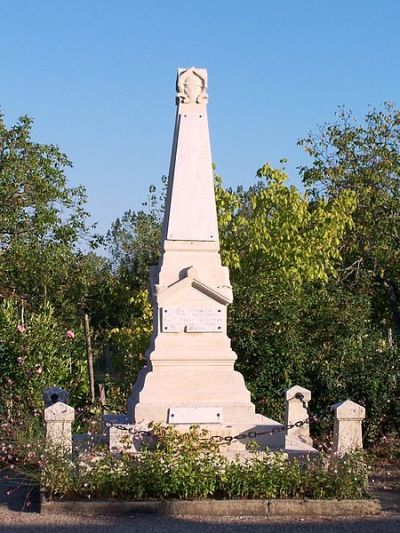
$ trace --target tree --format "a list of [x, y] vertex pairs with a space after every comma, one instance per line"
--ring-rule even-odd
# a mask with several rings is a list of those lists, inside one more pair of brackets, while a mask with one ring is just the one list
[[[304, 182], [315, 200], [325, 198], [331, 201], [347, 191], [351, 191], [356, 197], [356, 209], [353, 215], [354, 226], [348, 227], [343, 251], [344, 263], [342, 267], [342, 277], [350, 279], [365, 277], [368, 281], [368, 290], [372, 290], [375, 295], [374, 311], [382, 326], [394, 327], [399, 338], [400, 334], [400, 112], [391, 104], [385, 104], [382, 110], [374, 109], [367, 114], [363, 123], [358, 124], [350, 112], [342, 109], [338, 112], [336, 121], [331, 124], [324, 124], [316, 134], [310, 134], [299, 142], [313, 159], [311, 164], [300, 169]], [[382, 293], [386, 296], [383, 302]]]
[[259, 409], [270, 416], [281, 416], [283, 391], [296, 383], [309, 384], [307, 373], [309, 354], [306, 348], [307, 343], [302, 321], [308, 291], [314, 287], [322, 286], [336, 275], [336, 267], [340, 260], [340, 249], [347, 226], [351, 225], [351, 214], [354, 208], [354, 194], [347, 192], [330, 202], [324, 200], [311, 202], [293, 186], [286, 186], [287, 177], [283, 170], [277, 170], [266, 164], [257, 171], [258, 182], [247, 190], [240, 188], [236, 191], [223, 189], [220, 177], [216, 179], [216, 194], [223, 263], [229, 266], [235, 301], [229, 312], [229, 332], [234, 348], [238, 354], [237, 367], [244, 375]]
[[400, 361], [398, 351], [388, 344], [386, 334], [374, 321], [373, 302], [361, 279], [353, 283], [343, 279], [343, 254], [347, 253], [347, 238], [352, 230], [357, 196], [353, 190], [344, 189], [331, 196], [316, 196], [310, 193], [301, 194], [297, 189], [286, 185], [286, 174], [266, 164], [256, 174], [262, 180], [247, 190], [240, 188], [236, 191], [223, 189], [220, 178], [216, 180], [217, 199], [223, 262], [229, 265], [235, 300], [228, 314], [229, 334], [238, 357], [237, 368], [243, 373], [259, 412], [280, 419], [283, 412], [283, 391], [293, 385], [300, 384], [312, 390], [312, 412], [328, 415], [330, 405], [341, 399], [351, 398], [367, 408], [366, 439], [374, 442], [384, 431], [397, 428], [400, 417], [399, 391]]
[[[2, 369], [2, 402], [9, 402], [11, 397], [21, 391], [27, 391], [26, 408], [40, 405], [43, 386], [69, 384], [76, 400], [83, 401], [87, 391], [86, 384], [77, 378], [86, 376], [83, 342], [78, 342], [80, 325], [79, 308], [84, 304], [101, 271], [91, 254], [84, 254], [79, 249], [80, 239], [91, 239], [86, 224], [87, 214], [85, 207], [86, 195], [83, 187], [70, 188], [67, 183], [66, 170], [72, 164], [57, 146], [35, 143], [31, 138], [32, 120], [25, 116], [20, 118], [14, 126], [8, 129], [0, 115], [0, 292], [2, 328], [0, 365]], [[66, 331], [72, 336], [66, 338]]]
[[335, 267], [340, 258], [341, 239], [352, 222], [351, 214], [355, 207], [354, 194], [350, 191], [344, 191], [331, 200], [322, 199], [311, 202], [293, 186], [286, 186], [287, 176], [283, 170], [274, 169], [267, 163], [257, 171], [258, 182], [246, 191], [240, 188], [235, 192], [223, 189], [220, 178], [216, 178], [216, 194], [223, 263], [230, 267], [233, 278], [238, 271], [241, 278], [244, 272], [248, 272], [247, 280], [253, 279], [258, 285], [263, 280], [276, 283], [287, 282], [293, 287], [300, 286], [307, 281], [327, 281], [330, 275], [335, 274]]
[[32, 120], [26, 116], [20, 118], [14, 126], [8, 129], [0, 115], [0, 286], [4, 294], [15, 293], [35, 308], [48, 301], [64, 306], [70, 292], [72, 299], [76, 299], [85, 263], [83, 256], [77, 249], [78, 239], [88, 236], [86, 225], [87, 214], [84, 208], [86, 197], [83, 187], [69, 188], [64, 171], [72, 165], [66, 155], [61, 152], [57, 146], [40, 144], [31, 140]]
[[152, 309], [148, 300], [149, 266], [157, 262], [160, 246], [161, 224], [165, 187], [157, 194], [156, 188], [152, 185], [147, 201], [143, 205], [143, 209], [137, 212], [130, 210], [114, 221], [104, 240], [110, 255], [110, 259], [99, 261], [96, 255], [92, 260], [92, 266], [97, 265], [96, 272], [86, 292], [85, 303], [86, 312], [90, 315], [90, 321], [93, 331], [93, 343], [96, 352], [103, 355], [97, 358], [97, 377], [107, 384], [107, 405], [113, 405], [114, 409], [125, 409], [131, 385], [144, 362], [144, 352], [147, 347], [152, 326]]
[[87, 372], [84, 354], [83, 337], [78, 330], [66, 330], [65, 326], [59, 321], [54, 309], [49, 304], [43, 305], [41, 309], [35, 312], [27, 311], [23, 325], [21, 324], [18, 308], [12, 298], [0, 303], [0, 414], [6, 408], [11, 410], [15, 407], [15, 412], [21, 417], [34, 411], [38, 414], [42, 412], [43, 402], [42, 395], [44, 388], [55, 385], [65, 387], [71, 394], [71, 398], [75, 405], [84, 402], [88, 391], [87, 380]]
[[140, 289], [147, 288], [149, 280], [149, 266], [156, 263], [159, 255], [160, 245], [160, 234], [161, 222], [158, 213], [141, 211], [137, 212], [129, 210], [124, 213], [122, 217], [116, 219], [107, 235], [108, 248], [111, 253], [111, 262], [113, 270], [116, 276], [120, 278], [122, 282], [128, 285], [133, 289]]

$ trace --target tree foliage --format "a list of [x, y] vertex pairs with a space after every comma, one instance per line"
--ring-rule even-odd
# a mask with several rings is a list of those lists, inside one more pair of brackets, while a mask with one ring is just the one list
[[29, 412], [41, 413], [43, 405], [42, 393], [45, 388], [57, 385], [65, 388], [70, 391], [75, 404], [83, 402], [88, 391], [86, 362], [84, 356], [83, 337], [79, 330], [66, 330], [65, 326], [58, 319], [54, 310], [48, 303], [36, 312], [27, 312], [22, 324], [18, 308], [13, 299], [9, 299], [0, 304], [0, 410], [16, 408], [22, 413], [25, 409]]
[[[392, 328], [400, 325], [399, 265], [400, 203], [399, 167], [400, 157], [400, 113], [390, 104], [381, 111], [372, 110], [360, 126], [349, 113], [341, 110], [334, 124], [327, 124], [300, 142], [313, 159], [300, 170], [307, 190], [303, 193], [288, 184], [284, 169], [276, 169], [267, 163], [256, 172], [256, 183], [247, 189], [224, 189], [221, 178], [215, 177], [215, 184], [222, 262], [230, 268], [235, 300], [228, 313], [229, 334], [238, 357], [237, 368], [243, 373], [259, 412], [279, 419], [283, 412], [283, 391], [296, 383], [312, 389], [312, 411], [327, 413], [331, 404], [349, 397], [367, 407], [366, 437], [371, 440], [400, 425], [400, 361], [398, 344], [391, 334]], [[3, 302], [0, 308], [0, 384], [5, 395], [12, 400], [12, 387], [19, 387], [31, 401], [31, 408], [39, 406], [42, 387], [57, 383], [74, 389], [76, 398], [82, 400], [87, 392], [85, 359], [79, 312], [84, 309], [90, 316], [92, 342], [96, 358], [96, 381], [106, 382], [108, 402], [118, 409], [125, 409], [130, 387], [141, 367], [151, 331], [152, 310], [147, 296], [148, 268], [157, 261], [166, 184], [159, 194], [153, 186], [142, 211], [128, 211], [115, 221], [103, 241], [110, 257], [80, 251], [79, 240], [90, 238], [86, 224], [85, 189], [68, 187], [66, 173], [71, 163], [57, 146], [37, 144], [31, 140], [32, 121], [24, 116], [9, 130], [0, 117], [0, 291]], [[75, 329], [74, 343], [64, 332]]]
[[[344, 261], [342, 268], [344, 277], [353, 277], [362, 270], [369, 274], [371, 288], [375, 293], [378, 318], [381, 322], [390, 320], [400, 336], [400, 112], [391, 104], [387, 104], [380, 110], [372, 109], [361, 124], [356, 121], [351, 113], [343, 109], [338, 112], [335, 123], [322, 125], [317, 134], [310, 134], [299, 142], [312, 157], [311, 165], [302, 167], [301, 172], [305, 185], [309, 188], [313, 198], [327, 198], [332, 201], [345, 191], [351, 191], [356, 197], [356, 209], [353, 215], [354, 226], [347, 231], [343, 253]], [[387, 298], [382, 310], [378, 310], [383, 292]]]
[[47, 301], [57, 302], [59, 306], [68, 299], [68, 293], [71, 292], [71, 299], [76, 299], [85, 264], [82, 254], [77, 253], [76, 246], [80, 238], [87, 235], [86, 221], [87, 215], [84, 206], [86, 199], [83, 187], [68, 188], [65, 170], [72, 164], [56, 145], [39, 144], [31, 140], [32, 120], [25, 116], [20, 118], [14, 126], [8, 129], [0, 115], [0, 286], [4, 294], [15, 293], [31, 305], [37, 308]]
[[230, 267], [235, 300], [229, 311], [229, 334], [238, 357], [237, 367], [243, 373], [259, 412], [281, 419], [283, 411], [283, 392], [296, 383], [308, 387], [313, 393], [312, 410], [321, 414], [328, 414], [330, 405], [342, 399], [351, 398], [366, 406], [368, 414], [366, 437], [372, 441], [383, 431], [394, 427], [400, 416], [398, 401], [400, 368], [398, 351], [388, 343], [386, 329], [378, 327], [373, 318], [373, 303], [361, 275], [352, 285], [343, 276], [343, 265], [347, 258], [347, 240], [354, 230], [359, 198], [353, 189], [342, 189], [331, 195], [301, 193], [294, 187], [287, 187], [285, 173], [266, 164], [257, 173], [257, 177], [266, 179], [247, 189], [224, 190], [220, 178], [216, 182], [217, 201], [223, 259]]
[[269, 281], [288, 281], [294, 286], [305, 282], [318, 280], [327, 281], [330, 275], [335, 274], [335, 266], [340, 257], [340, 249], [341, 241], [347, 227], [351, 226], [352, 222], [351, 214], [355, 207], [354, 194], [350, 191], [345, 191], [331, 201], [323, 199], [311, 202], [293, 186], [286, 186], [287, 176], [282, 170], [273, 169], [268, 163], [257, 171], [258, 183], [247, 190], [240, 188], [235, 192], [223, 189], [220, 178], [216, 180], [216, 193], [223, 262], [236, 271], [247, 272], [258, 280], [265, 275]]

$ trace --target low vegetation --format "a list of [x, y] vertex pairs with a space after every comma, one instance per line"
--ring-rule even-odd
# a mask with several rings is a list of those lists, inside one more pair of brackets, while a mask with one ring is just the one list
[[1, 459], [8, 455], [7, 463], [12, 463], [23, 475], [24, 482], [30, 479], [32, 484], [38, 483], [49, 498], [112, 498], [124, 500], [146, 499], [263, 498], [359, 499], [366, 497], [366, 487], [368, 467], [364, 454], [359, 451], [341, 458], [325, 452], [317, 458], [304, 461], [289, 459], [285, 453], [260, 453], [253, 449], [245, 460], [236, 459], [229, 461], [224, 457], [217, 443], [207, 438], [207, 433], [195, 426], [183, 434], [172, 428], [155, 425], [152, 429], [152, 436], [144, 440], [144, 448], [139, 458], [125, 453], [113, 455], [105, 447], [92, 445], [85, 451], [73, 456], [53, 446], [46, 448], [40, 439], [31, 435], [30, 442], [14, 441], [13, 447], [4, 447], [0, 452]]

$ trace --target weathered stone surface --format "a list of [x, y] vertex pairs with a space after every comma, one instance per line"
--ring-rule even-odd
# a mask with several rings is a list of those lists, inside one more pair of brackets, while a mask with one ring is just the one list
[[62, 402], [58, 402], [44, 409], [44, 417], [46, 424], [46, 437], [47, 441], [68, 450], [72, 450], [72, 433], [71, 429], [75, 416], [75, 412], [74, 408]]
[[127, 453], [136, 454], [140, 449], [140, 440], [134, 437], [131, 431], [134, 431], [135, 426], [131, 424], [125, 424], [123, 425], [111, 426], [107, 428], [108, 445], [111, 452], [118, 453], [123, 450]]
[[215, 500], [210, 499], [206, 500], [192, 501], [167, 500], [163, 502], [162, 513], [168, 516], [258, 516], [267, 516], [269, 513], [269, 504], [268, 500]]
[[343, 455], [356, 449], [362, 449], [363, 445], [362, 440], [362, 422], [365, 418], [365, 408], [350, 400], [347, 400], [331, 406], [331, 410], [334, 411], [333, 451], [339, 455]]
[[269, 500], [269, 514], [276, 516], [354, 516], [375, 515], [381, 513], [381, 506], [378, 500]]
[[[304, 401], [307, 406], [311, 398], [311, 391], [296, 384], [285, 392], [285, 426], [299, 422], [304, 421], [308, 418], [307, 408], [303, 404]], [[306, 424], [286, 430], [285, 442], [285, 446], [289, 446], [299, 441], [307, 445], [312, 446], [312, 440], [310, 436], [310, 427], [308, 423]]]
[[131, 515], [137, 513], [152, 513], [167, 516], [230, 517], [259, 517], [266, 516], [297, 517], [318, 516], [325, 517], [378, 515], [381, 511], [381, 506], [378, 500], [236, 500], [216, 500], [209, 499], [194, 501], [174, 500], [152, 501], [74, 501], [42, 502], [40, 511], [44, 514], [60, 514], [67, 513], [105, 515]]

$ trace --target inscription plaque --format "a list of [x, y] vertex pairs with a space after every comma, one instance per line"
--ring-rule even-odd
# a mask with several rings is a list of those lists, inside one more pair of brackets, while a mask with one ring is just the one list
[[184, 332], [224, 332], [224, 315], [222, 307], [215, 308], [195, 307], [197, 308], [175, 307], [161, 308], [161, 330], [163, 333]]
[[194, 424], [199, 423], [208, 424], [223, 423], [223, 410], [219, 407], [177, 407], [173, 408], [170, 408], [168, 412], [168, 424]]

